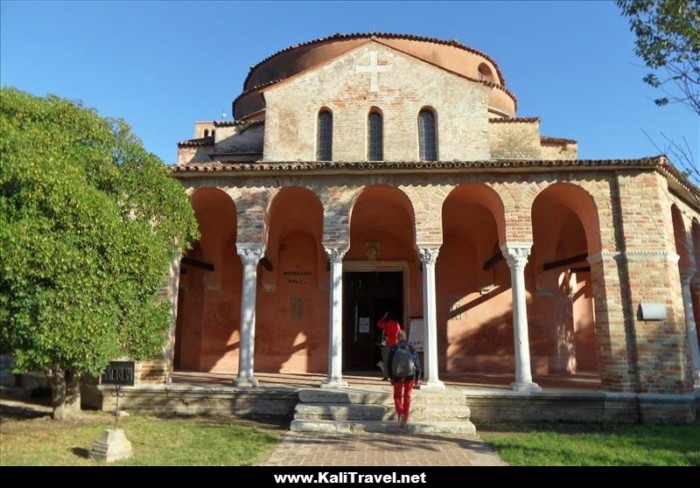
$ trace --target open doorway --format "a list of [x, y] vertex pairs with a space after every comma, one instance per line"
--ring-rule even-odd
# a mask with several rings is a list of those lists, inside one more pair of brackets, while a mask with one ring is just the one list
[[357, 372], [380, 371], [377, 364], [381, 359], [380, 341], [381, 337], [381, 330], [376, 327], [377, 322], [385, 312], [390, 312], [401, 318], [404, 314], [403, 279], [403, 271], [378, 271], [360, 272], [343, 272], [343, 370]]

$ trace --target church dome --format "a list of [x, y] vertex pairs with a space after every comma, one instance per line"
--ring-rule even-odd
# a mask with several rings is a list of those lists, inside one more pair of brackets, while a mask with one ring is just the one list
[[516, 97], [506, 89], [504, 78], [497, 64], [486, 54], [463, 45], [454, 40], [448, 41], [417, 36], [383, 33], [361, 33], [359, 34], [340, 34], [307, 42], [281, 50], [252, 67], [244, 83], [244, 92], [233, 101], [233, 114], [236, 119], [244, 118], [265, 108], [262, 91], [267, 87], [341, 55], [370, 40], [375, 39], [390, 47], [467, 78], [488, 84], [493, 87], [489, 108], [508, 117], [514, 117], [516, 110]]

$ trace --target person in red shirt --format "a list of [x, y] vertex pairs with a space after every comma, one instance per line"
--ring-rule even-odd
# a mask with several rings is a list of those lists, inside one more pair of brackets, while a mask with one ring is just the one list
[[396, 345], [398, 342], [398, 335], [401, 330], [401, 326], [394, 316], [386, 312], [378, 322], [377, 327], [383, 330], [386, 339], [381, 348], [383, 377], [383, 380], [388, 380], [389, 374], [387, 367], [389, 352], [392, 346]]

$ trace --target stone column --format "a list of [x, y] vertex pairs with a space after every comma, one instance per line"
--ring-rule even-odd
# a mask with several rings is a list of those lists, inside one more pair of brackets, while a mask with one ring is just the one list
[[444, 389], [445, 385], [438, 377], [437, 331], [436, 297], [435, 274], [435, 265], [438, 255], [439, 249], [422, 248], [418, 251], [423, 268], [423, 308], [425, 332], [424, 357], [424, 364], [423, 365], [425, 382], [422, 387], [424, 389]]
[[329, 299], [329, 344], [328, 375], [321, 385], [322, 388], [344, 388], [348, 386], [346, 381], [342, 380], [342, 335], [343, 291], [342, 287], [343, 281], [343, 265], [342, 260], [348, 248], [325, 248], [327, 254], [331, 265], [330, 276]]
[[255, 335], [257, 266], [264, 253], [264, 247], [259, 244], [247, 244], [237, 244], [237, 250], [243, 263], [241, 314], [241, 338], [239, 360], [238, 376], [234, 381], [234, 385], [238, 387], [257, 387], [258, 383], [254, 375], [254, 357]]
[[532, 381], [529, 344], [524, 271], [532, 244], [528, 243], [508, 243], [501, 248], [511, 270], [511, 279], [513, 310], [513, 321], [515, 348], [515, 359], [516, 365], [515, 382], [511, 384], [511, 388], [516, 391], [541, 391], [541, 387]]
[[165, 347], [163, 356], [165, 364], [164, 368], [165, 384], [171, 384], [174, 367], [175, 348], [180, 346], [175, 342], [176, 334], [178, 306], [180, 272], [182, 255], [179, 255], [176, 259], [172, 260], [169, 270], [169, 274], [167, 280], [167, 297], [170, 303], [171, 324], [167, 343]]
[[692, 361], [694, 382], [696, 387], [700, 386], [700, 349], [698, 343], [698, 339], [692, 301], [691, 288], [691, 280], [695, 273], [694, 269], [691, 268], [681, 272], [681, 277], [683, 302], [685, 313], [687, 334], [689, 342]]

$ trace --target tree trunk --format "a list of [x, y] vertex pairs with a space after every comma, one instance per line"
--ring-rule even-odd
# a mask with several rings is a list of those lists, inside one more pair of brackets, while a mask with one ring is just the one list
[[82, 414], [80, 406], [80, 375], [71, 370], [64, 371], [62, 368], [57, 367], [52, 370], [49, 376], [52, 396], [52, 405], [53, 411], [52, 416], [54, 420], [66, 420], [80, 417]]

